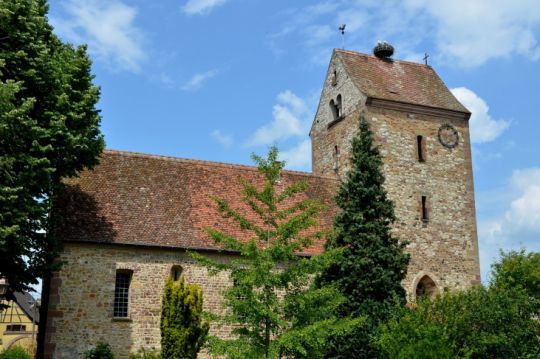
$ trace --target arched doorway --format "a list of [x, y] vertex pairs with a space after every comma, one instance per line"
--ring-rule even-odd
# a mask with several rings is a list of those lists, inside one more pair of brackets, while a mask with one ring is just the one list
[[437, 286], [435, 282], [428, 275], [424, 275], [418, 282], [416, 286], [415, 292], [416, 298], [427, 297], [431, 297], [435, 296], [438, 292]]

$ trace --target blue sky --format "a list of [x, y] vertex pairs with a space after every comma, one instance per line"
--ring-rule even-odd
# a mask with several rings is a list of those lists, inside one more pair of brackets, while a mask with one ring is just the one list
[[498, 249], [524, 248], [540, 251], [540, 108], [540, 7], [536, 0], [470, 0], [340, 1], [184, 0], [50, 0], [50, 19], [57, 33], [65, 40], [76, 44], [87, 43], [94, 62], [95, 81], [101, 88], [102, 130], [109, 148], [209, 160], [249, 164], [251, 152], [264, 153], [270, 144], [278, 144], [290, 168], [309, 171], [311, 167], [308, 131], [314, 114], [331, 51], [343, 43], [337, 26], [346, 23], [345, 48], [369, 54], [377, 40], [387, 40], [396, 47], [396, 58], [420, 62], [427, 51], [429, 61], [456, 96], [472, 111], [471, 125], [478, 225], [483, 279]]

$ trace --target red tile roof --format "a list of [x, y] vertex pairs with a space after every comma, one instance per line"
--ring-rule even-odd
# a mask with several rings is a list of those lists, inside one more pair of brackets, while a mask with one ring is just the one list
[[335, 49], [336, 54], [342, 59], [350, 78], [360, 90], [369, 97], [444, 109], [468, 113], [470, 112], [457, 100], [432, 68], [425, 65], [406, 61], [381, 59], [373, 56], [346, 50]]
[[[66, 189], [58, 195], [55, 205], [55, 212], [57, 220], [56, 232], [65, 241], [81, 241], [214, 250], [218, 248], [203, 229], [209, 227], [219, 229], [243, 239], [249, 238], [249, 234], [241, 231], [233, 220], [224, 220], [219, 214], [215, 203], [210, 199], [211, 195], [220, 197], [230, 202], [233, 207], [252, 220], [256, 220], [255, 216], [242, 201], [243, 196], [238, 182], [239, 177], [262, 185], [262, 177], [255, 167], [107, 150], [102, 155], [101, 163], [92, 170], [83, 172], [78, 178], [68, 180]], [[301, 172], [283, 171], [280, 187], [301, 180], [307, 181], [309, 187], [305, 194], [299, 195], [295, 198], [317, 198], [328, 206], [320, 219], [320, 228], [330, 228], [337, 209], [333, 203], [333, 197], [337, 184], [336, 180]], [[313, 254], [322, 252], [322, 242], [317, 242], [304, 253]]]

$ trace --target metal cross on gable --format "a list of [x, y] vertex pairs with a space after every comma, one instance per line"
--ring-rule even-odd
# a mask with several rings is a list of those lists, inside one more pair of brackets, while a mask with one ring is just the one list
[[429, 56], [426, 52], [425, 55], [423, 59], [425, 63], [425, 65], [428, 65], [428, 60]]

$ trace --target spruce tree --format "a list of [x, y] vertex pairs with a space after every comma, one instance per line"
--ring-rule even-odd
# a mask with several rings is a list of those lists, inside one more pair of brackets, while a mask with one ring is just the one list
[[160, 327], [161, 331], [161, 357], [169, 359], [195, 359], [199, 351], [205, 342], [209, 329], [209, 324], [203, 321], [202, 315], [203, 311], [203, 298], [202, 291], [198, 285], [194, 284], [185, 284], [183, 275], [178, 282], [174, 282], [171, 278], [167, 281], [165, 286], [162, 301], [162, 310]]
[[52, 225], [50, 213], [55, 193], [60, 189], [62, 178], [75, 176], [79, 171], [95, 165], [104, 146], [104, 141], [99, 129], [100, 115], [95, 106], [99, 98], [99, 89], [92, 84], [91, 63], [84, 47], [75, 48], [62, 42], [53, 32], [47, 18], [48, 7], [45, 0], [0, 0], [0, 269], [0, 275], [8, 278], [11, 292], [18, 290], [29, 290], [31, 284], [37, 283], [37, 279], [47, 275], [53, 269], [52, 262], [59, 248], [59, 241], [49, 231]]
[[315, 288], [310, 284], [314, 275], [327, 260], [327, 256], [303, 257], [297, 254], [303, 251], [317, 238], [324, 239], [325, 233], [316, 230], [322, 206], [317, 200], [301, 198], [300, 194], [308, 188], [305, 182], [297, 182], [286, 186], [279, 183], [284, 163], [277, 160], [279, 151], [273, 147], [266, 159], [254, 155], [260, 175], [264, 181], [263, 185], [241, 180], [244, 202], [251, 211], [250, 215], [244, 215], [222, 198], [214, 198], [219, 211], [224, 218], [233, 219], [241, 229], [249, 234], [250, 239], [246, 241], [212, 228], [206, 230], [215, 242], [226, 249], [238, 252], [240, 258], [224, 262], [194, 254], [195, 258], [213, 273], [224, 271], [228, 272], [232, 284], [230, 288], [224, 291], [224, 304], [228, 313], [224, 315], [212, 315], [217, 325], [230, 325], [234, 328], [230, 339], [210, 337], [210, 348], [213, 353], [235, 359], [280, 358], [322, 358], [328, 338], [345, 332], [359, 320], [338, 319], [335, 312], [344, 299], [336, 290], [330, 287]]
[[382, 163], [382, 156], [373, 142], [373, 135], [365, 118], [361, 114], [358, 132], [352, 140], [352, 155], [349, 170], [338, 191], [336, 202], [341, 211], [336, 217], [334, 223], [335, 235], [329, 238], [326, 245], [327, 249], [341, 248], [341, 254], [324, 272], [318, 279], [319, 286], [331, 285], [338, 289], [347, 299], [341, 307], [341, 316], [366, 317], [367, 321], [347, 335], [335, 339], [327, 354], [330, 358], [371, 358], [377, 355], [370, 343], [370, 339], [379, 321], [384, 321], [389, 315], [396, 302], [403, 305], [406, 301], [405, 292], [400, 284], [406, 275], [409, 255], [404, 252], [407, 242], [401, 241], [392, 234], [391, 226], [395, 219], [393, 204], [388, 198], [383, 186], [385, 179], [381, 171]]

